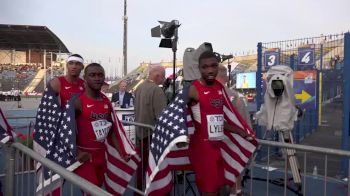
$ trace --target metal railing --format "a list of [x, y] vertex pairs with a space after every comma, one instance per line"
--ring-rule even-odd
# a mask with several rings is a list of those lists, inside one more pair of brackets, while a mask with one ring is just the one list
[[[14, 186], [19, 187], [15, 190], [22, 193], [16, 195], [23, 195], [23, 191], [25, 193], [23, 182], [26, 174], [28, 179], [30, 174], [35, 175], [35, 171], [30, 169], [30, 160], [23, 157], [25, 155], [47, 167], [80, 189], [93, 195], [110, 195], [110, 194], [80, 177], [68, 171], [62, 167], [47, 159], [19, 143], [14, 143], [7, 147], [4, 145], [7, 153], [6, 164], [7, 164], [5, 177], [6, 183], [6, 195], [14, 195]], [[264, 140], [258, 140], [259, 144], [267, 148], [267, 156], [266, 163], [256, 163], [252, 161], [248, 168], [250, 172], [249, 176], [250, 180], [250, 187], [246, 186], [244, 190], [248, 190], [250, 195], [254, 195], [253, 186], [255, 182], [256, 172], [254, 172], [258, 165], [264, 165], [261, 167], [269, 168], [273, 162], [270, 157], [272, 157], [271, 148], [293, 149], [297, 151], [297, 155], [303, 159], [303, 163], [300, 168], [302, 175], [302, 188], [299, 195], [312, 195], [308, 189], [308, 183], [307, 179], [312, 172], [307, 172], [307, 160], [309, 153], [316, 153], [324, 155], [324, 174], [322, 178], [323, 182], [322, 190], [320, 187], [317, 191], [323, 191], [323, 195], [331, 195], [329, 186], [327, 182], [331, 179], [327, 174], [328, 168], [330, 166], [328, 162], [330, 156], [334, 156], [345, 157], [346, 159], [350, 159], [350, 152], [342, 150], [333, 149], [310, 146], [277, 142]], [[285, 167], [278, 168], [282, 171], [283, 177], [283, 195], [288, 195], [288, 176], [290, 172], [288, 168], [288, 158], [286, 155], [280, 164]], [[174, 195], [185, 194], [189, 186], [195, 186], [193, 182], [189, 182], [186, 177], [186, 173], [182, 171], [183, 182], [182, 186], [183, 192], [179, 191]], [[152, 130], [154, 127], [150, 125], [134, 122], [126, 121], [122, 121], [125, 127], [139, 126]], [[272, 176], [268, 168], [265, 175], [266, 185], [266, 195], [270, 195], [271, 185], [270, 187]], [[132, 181], [127, 188], [144, 196], [143, 190], [137, 189]], [[342, 182], [346, 188], [347, 194], [350, 196], [350, 183], [348, 180], [347, 183]], [[21, 159], [16, 158], [17, 153], [21, 153]], [[24, 169], [25, 161], [27, 162], [27, 170]], [[17, 186], [20, 180], [22, 182], [22, 186]], [[345, 175], [350, 179], [350, 173]], [[18, 164], [19, 160], [21, 160], [23, 164]], [[258, 195], [265, 195], [261, 191]], [[72, 186], [71, 188], [71, 195], [73, 195]], [[21, 165], [21, 171], [19, 168], [17, 165]], [[29, 185], [27, 183], [27, 190], [29, 190]], [[179, 188], [180, 184], [176, 184], [177, 188]], [[20, 178], [19, 175], [23, 175]], [[17, 190], [21, 188], [23, 190]]]
[[[303, 159], [303, 163], [302, 168], [303, 168], [302, 175], [303, 179], [302, 186], [302, 195], [307, 195], [307, 179], [306, 181], [307, 175], [307, 152], [315, 153], [324, 155], [324, 172], [323, 179], [324, 183], [322, 188], [323, 190], [323, 195], [331, 195], [327, 191], [327, 182], [329, 178], [327, 175], [328, 165], [328, 156], [334, 155], [339, 157], [345, 157], [350, 160], [350, 152], [348, 151], [311, 146], [302, 145], [298, 144], [291, 144], [272, 141], [264, 140], [258, 140], [259, 145], [267, 146], [267, 161], [266, 168], [269, 168], [271, 163], [270, 156], [271, 158], [271, 152], [270, 148], [274, 147], [278, 147], [284, 149], [292, 149], [296, 150], [299, 157]], [[283, 165], [285, 166], [283, 170], [285, 175], [284, 178], [284, 194], [282, 195], [287, 195], [287, 176], [289, 172], [288, 167], [288, 158], [289, 157], [285, 156]], [[266, 178], [267, 183], [266, 184], [266, 195], [269, 195], [269, 173], [270, 173], [269, 169], [266, 169], [267, 173]], [[347, 195], [350, 196], [350, 181], [347, 179]], [[250, 195], [254, 194], [253, 193], [252, 188], [253, 184], [251, 181], [250, 188]], [[249, 167], [251, 170], [254, 166], [254, 160]], [[349, 180], [350, 178], [350, 172], [346, 175]], [[314, 178], [316, 176], [311, 176]], [[319, 195], [321, 194], [316, 194]]]
[[[43, 157], [37, 153], [25, 146], [17, 142], [10, 145], [2, 145], [6, 152], [6, 159], [5, 182], [6, 187], [5, 191], [5, 195], [18, 195], [19, 190], [20, 191], [19, 195], [26, 195], [30, 194], [29, 177], [30, 173], [34, 173], [35, 176], [35, 171], [28, 168], [25, 168], [29, 170], [24, 171], [24, 155], [33, 159], [38, 162], [41, 163], [42, 167], [45, 167], [60, 175], [62, 178], [76, 186], [85, 192], [92, 195], [101, 196], [99, 195], [111, 196], [111, 194], [97, 186], [67, 170], [59, 165], [48, 159]], [[21, 158], [22, 162], [21, 171], [16, 171], [16, 166], [19, 164], [15, 161], [19, 160], [16, 156], [17, 152], [20, 152], [22, 157]], [[24, 176], [26, 173], [28, 177], [27, 185], [27, 189], [25, 192], [24, 183]], [[18, 181], [21, 181], [21, 190], [15, 189], [15, 178], [18, 186]], [[30, 161], [27, 157], [27, 166]], [[73, 193], [71, 190], [71, 196]], [[21, 177], [18, 176], [21, 175]]]
[[[327, 181], [333, 179], [327, 176], [328, 164], [328, 157], [333, 156], [344, 157], [350, 160], [350, 152], [348, 151], [311, 146], [302, 145], [298, 144], [293, 144], [271, 141], [258, 139], [259, 145], [267, 147], [267, 163], [262, 166], [263, 168], [269, 168], [272, 162], [270, 158], [272, 155], [270, 148], [292, 149], [296, 151], [298, 156], [303, 158], [303, 163], [301, 168], [298, 169], [304, 169], [301, 171], [302, 179], [302, 189], [299, 191], [301, 192], [293, 191], [296, 195], [308, 195], [307, 182], [306, 178], [311, 177], [313, 181], [316, 176], [309, 175], [313, 172], [307, 172], [307, 163], [308, 153], [316, 153], [321, 154], [325, 157], [324, 164], [323, 186], [322, 189], [318, 189], [318, 191], [323, 190], [323, 195], [332, 195], [327, 188]], [[283, 195], [288, 195], [288, 191], [292, 191], [288, 188], [288, 176], [291, 171], [288, 168], [288, 156], [284, 156], [284, 159], [282, 165], [285, 167], [279, 168], [284, 173], [283, 178]], [[249, 195], [254, 195], [253, 188], [254, 173], [253, 172], [255, 166], [257, 166], [253, 159], [247, 168], [251, 171], [250, 177]], [[149, 125], [134, 122], [126, 121], [121, 121], [125, 124], [144, 127], [147, 128], [154, 129], [154, 127]], [[269, 185], [271, 180], [270, 171], [267, 169], [266, 182], [266, 196], [270, 195], [269, 189]], [[183, 183], [183, 192], [179, 192], [177, 193], [185, 195], [188, 184]], [[347, 195], [350, 196], [350, 181], [347, 181]], [[185, 175], [186, 175], [183, 171], [183, 181], [184, 183], [186, 178]], [[350, 171], [346, 176], [350, 179]], [[263, 195], [260, 191], [257, 195]], [[260, 153], [258, 150], [256, 153]], [[343, 181], [338, 183], [344, 183]], [[194, 184], [189, 186], [195, 186]]]

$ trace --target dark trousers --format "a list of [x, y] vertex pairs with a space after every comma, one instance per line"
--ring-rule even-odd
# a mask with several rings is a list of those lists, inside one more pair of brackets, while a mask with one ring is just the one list
[[[137, 170], [137, 189], [141, 190], [143, 191], [145, 187], [146, 184], [145, 177], [148, 165], [149, 147], [149, 142], [148, 144], [149, 137], [145, 137], [145, 138], [138, 140], [138, 145], [140, 148], [141, 158], [141, 162], [138, 167]], [[137, 194], [135, 193], [135, 195], [139, 195]]]

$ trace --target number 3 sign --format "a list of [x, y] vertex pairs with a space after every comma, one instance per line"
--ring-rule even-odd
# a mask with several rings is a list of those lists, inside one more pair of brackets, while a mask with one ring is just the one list
[[279, 49], [270, 49], [272, 50], [265, 51], [264, 55], [265, 63], [265, 68], [268, 68], [272, 66], [279, 65], [280, 63], [280, 54]]

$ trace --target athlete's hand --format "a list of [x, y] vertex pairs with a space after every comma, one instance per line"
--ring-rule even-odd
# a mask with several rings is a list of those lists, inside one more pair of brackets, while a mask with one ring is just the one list
[[240, 130], [237, 134], [238, 134], [245, 139], [249, 141], [252, 141], [253, 139], [253, 137], [249, 134], [246, 132]]
[[182, 148], [188, 146], [188, 143], [186, 142], [179, 142], [181, 143], [177, 143], [176, 145], [178, 148]]
[[187, 138], [186, 142], [180, 142], [175, 145], [179, 148], [182, 148], [188, 146], [189, 142], [189, 138]]
[[127, 162], [131, 159], [131, 155], [127, 155], [123, 157], [123, 160]]
[[77, 153], [77, 160], [82, 163], [87, 161], [91, 161], [91, 155], [90, 153], [78, 150]]

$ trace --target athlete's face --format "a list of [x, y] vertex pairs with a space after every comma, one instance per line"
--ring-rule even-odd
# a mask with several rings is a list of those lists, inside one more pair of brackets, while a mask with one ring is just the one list
[[201, 76], [204, 81], [205, 82], [210, 85], [211, 84], [213, 84], [218, 73], [218, 70], [219, 64], [216, 58], [214, 57], [210, 58], [208, 58], [202, 59], [199, 63], [199, 68], [201, 75]]
[[80, 73], [84, 67], [82, 63], [77, 61], [69, 61], [67, 64], [67, 69], [68, 75], [73, 76], [79, 76], [80, 74]]
[[91, 66], [93, 67], [89, 67], [87, 71], [86, 69], [86, 75], [85, 73], [84, 78], [88, 87], [94, 90], [101, 90], [102, 87], [104, 83], [105, 77], [104, 69], [102, 67], [96, 66]]

